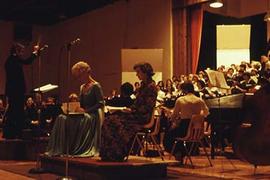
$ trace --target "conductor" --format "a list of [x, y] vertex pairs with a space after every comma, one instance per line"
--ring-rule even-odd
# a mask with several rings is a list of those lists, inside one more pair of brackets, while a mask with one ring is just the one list
[[39, 50], [39, 46], [34, 46], [32, 54], [28, 58], [24, 59], [25, 49], [29, 44], [29, 40], [21, 39], [15, 41], [11, 47], [10, 54], [5, 63], [6, 82], [6, 86], [5, 93], [8, 99], [8, 107], [6, 115], [6, 120], [4, 121], [3, 132], [3, 138], [10, 139], [21, 138], [22, 132], [24, 125], [24, 104], [26, 87], [23, 69], [23, 65], [27, 65], [32, 63], [38, 55]]

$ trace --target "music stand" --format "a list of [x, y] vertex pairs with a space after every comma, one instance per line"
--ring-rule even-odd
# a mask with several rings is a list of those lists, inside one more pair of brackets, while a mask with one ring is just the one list
[[[215, 87], [226, 92], [227, 95], [229, 88], [230, 90], [230, 86], [228, 86], [225, 78], [223, 73], [221, 72], [216, 71], [212, 70], [205, 70], [208, 76], [210, 84], [213, 86], [211, 87]], [[220, 97], [221, 99], [221, 94], [217, 93], [218, 107], [218, 117], [219, 123], [221, 120], [221, 104]], [[211, 126], [211, 158], [214, 159], [215, 150], [213, 145], [213, 141], [212, 137], [214, 132], [213, 126]]]

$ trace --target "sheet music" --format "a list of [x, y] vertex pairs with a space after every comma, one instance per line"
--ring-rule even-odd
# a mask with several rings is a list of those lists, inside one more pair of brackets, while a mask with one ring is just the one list
[[211, 70], [205, 70], [205, 71], [207, 74], [210, 82], [213, 86], [217, 86], [217, 82], [216, 78], [215, 71]]
[[228, 86], [223, 73], [221, 72], [216, 71], [212, 70], [206, 70], [206, 72], [209, 78], [209, 80], [212, 85], [212, 86], [224, 89], [230, 89], [230, 86]]
[[41, 91], [43, 93], [50, 91], [54, 89], [58, 88], [58, 85], [47, 84], [47, 85], [42, 86], [34, 89], [34, 91]]

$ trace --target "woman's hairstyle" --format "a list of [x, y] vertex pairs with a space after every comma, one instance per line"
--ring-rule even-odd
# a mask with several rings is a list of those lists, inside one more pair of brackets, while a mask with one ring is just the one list
[[139, 69], [149, 77], [151, 78], [155, 73], [154, 74], [153, 69], [151, 65], [151, 64], [145, 62], [143, 63], [138, 63], [134, 65], [133, 69], [136, 70], [137, 68], [141, 68]]
[[161, 87], [164, 87], [164, 82], [162, 81], [158, 81], [157, 85]]
[[181, 88], [184, 93], [194, 93], [194, 87], [192, 83], [193, 82], [187, 81], [185, 81], [185, 82], [181, 84]]
[[89, 65], [88, 63], [87, 65], [87, 63], [83, 61], [79, 61], [79, 62], [75, 64], [72, 66], [72, 70], [70, 71], [72, 71], [72, 75], [77, 76], [81, 75], [83, 73], [90, 73], [91, 69]]
[[79, 98], [77, 94], [75, 93], [71, 93], [69, 96], [69, 101], [72, 102], [78, 102], [79, 100]]

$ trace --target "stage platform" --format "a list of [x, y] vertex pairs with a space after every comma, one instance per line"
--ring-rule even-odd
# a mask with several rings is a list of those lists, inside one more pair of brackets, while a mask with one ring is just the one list
[[35, 160], [37, 159], [37, 155], [41, 153], [41, 152], [45, 152], [45, 150], [47, 146], [48, 141], [48, 137], [37, 137], [39, 138], [21, 139], [6, 139], [0, 138], [0, 160]]
[[[177, 161], [163, 161], [159, 158], [150, 158], [131, 156], [127, 162], [105, 162], [101, 161], [99, 157], [87, 158], [69, 158], [69, 175], [78, 179], [82, 180], [97, 179], [97, 180], [102, 179], [156, 179], [165, 178], [167, 175], [167, 167], [169, 163], [177, 163]], [[45, 169], [46, 171], [63, 175], [65, 174], [65, 157], [49, 157], [45, 155], [40, 156], [41, 163], [41, 167]]]

